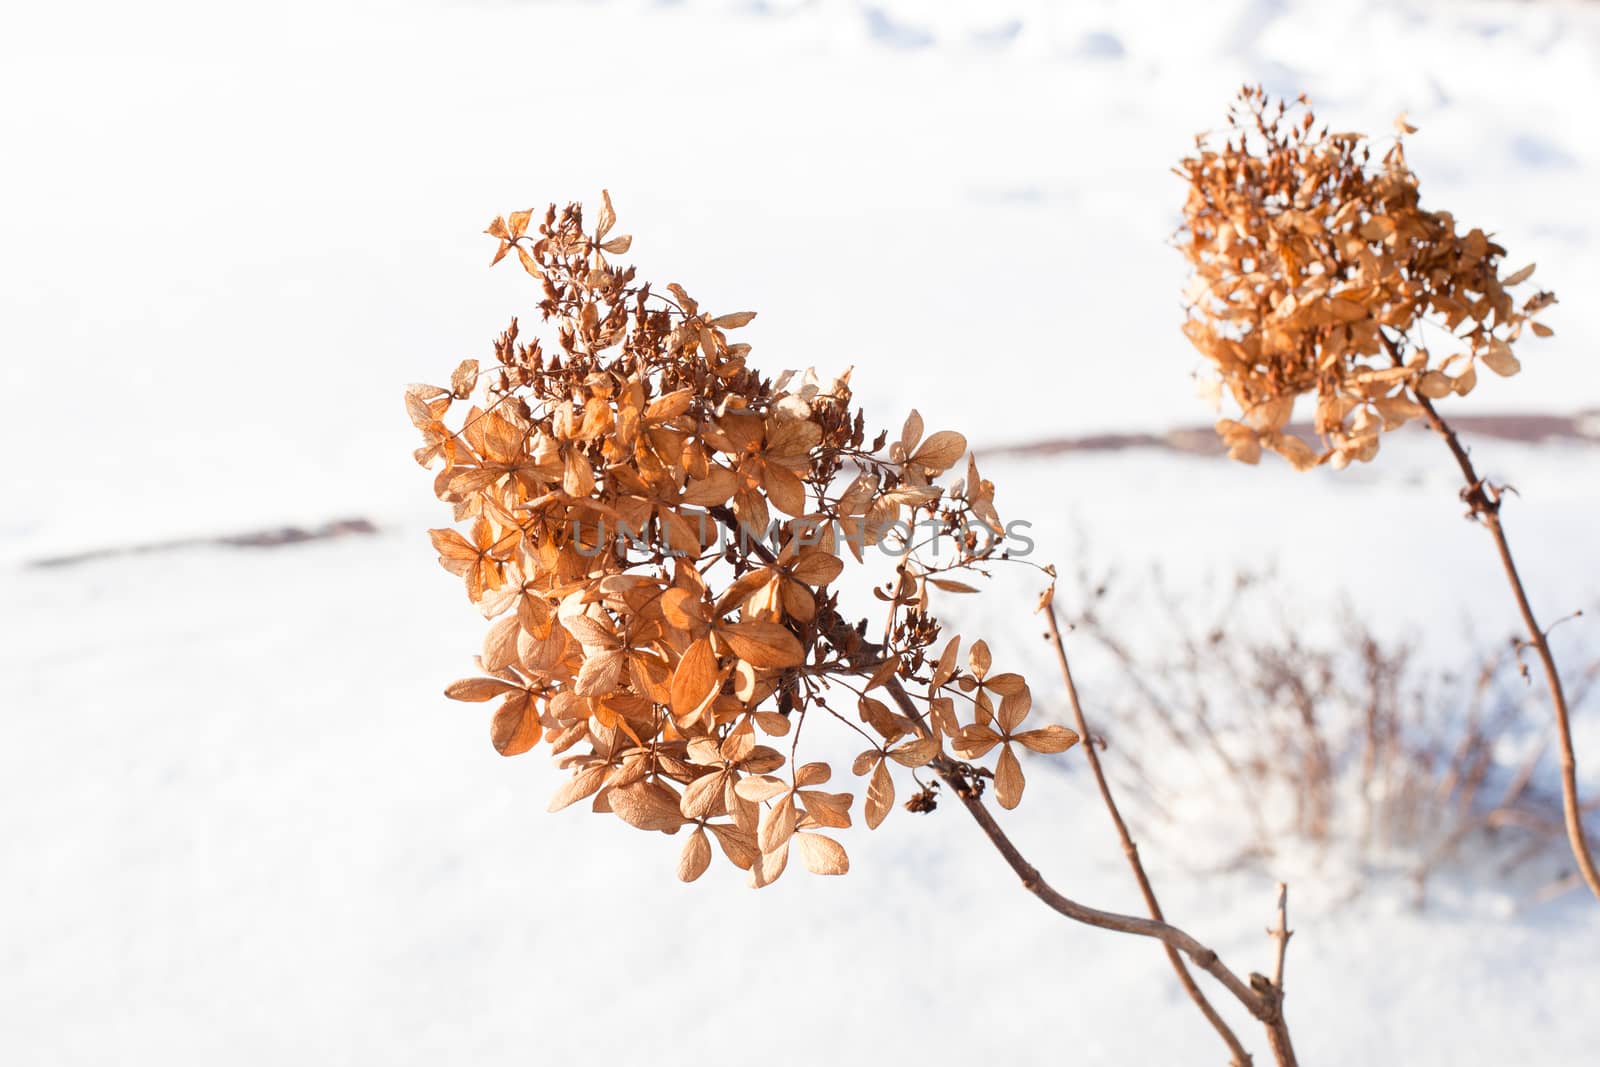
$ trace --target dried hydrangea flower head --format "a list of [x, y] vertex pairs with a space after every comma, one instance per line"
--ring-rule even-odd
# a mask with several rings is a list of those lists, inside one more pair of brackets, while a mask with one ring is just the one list
[[[487, 232], [499, 241], [495, 262], [513, 253], [540, 286], [548, 340], [524, 338], [515, 320], [497, 341], [493, 366], [463, 361], [446, 386], [411, 386], [406, 405], [425, 442], [416, 454], [461, 528], [431, 531], [441, 561], [491, 622], [479, 660], [483, 675], [451, 684], [447, 695], [466, 701], [499, 701], [490, 734], [497, 751], [514, 756], [545, 742], [569, 777], [552, 802], [553, 810], [584, 800], [640, 829], [685, 834], [678, 873], [690, 881], [707, 869], [715, 844], [759, 886], [780, 876], [792, 850], [815, 873], [844, 873], [849, 860], [831, 832], [852, 825], [853, 788], [830, 790], [831, 766], [798, 760], [802, 727], [811, 717], [858, 736], [866, 823], [876, 828], [895, 802], [894, 772], [915, 778], [919, 797], [932, 796], [918, 770], [958, 767], [1012, 808], [1025, 786], [1015, 747], [1059, 753], [1078, 739], [1063, 727], [1022, 728], [1032, 703], [1026, 682], [1017, 674], [993, 673], [988, 646], [945, 636], [929, 610], [930, 592], [973, 592], [949, 573], [981, 569], [1004, 551], [994, 494], [957, 432], [927, 433], [914, 411], [892, 444], [884, 433], [869, 442], [846, 375], [826, 382], [811, 371], [768, 379], [746, 364], [750, 346], [730, 338], [753, 314], [710, 315], [677, 284], [660, 294], [611, 259], [629, 249], [607, 195], [594, 230], [586, 229], [579, 205], [549, 209], [535, 231], [531, 211], [497, 218]], [[841, 614], [835, 584], [845, 570], [886, 545], [895, 547], [894, 578], [874, 593], [889, 607], [881, 636]], [[954, 761], [979, 759], [998, 752], [992, 771]], [[966, 456], [964, 479], [936, 484]]]
[[[1476, 384], [1478, 363], [1505, 377], [1520, 369], [1511, 347], [1526, 326], [1542, 337], [1551, 331], [1533, 318], [1556, 298], [1541, 290], [1518, 300], [1510, 291], [1528, 280], [1532, 265], [1502, 276], [1503, 249], [1479, 228], [1460, 233], [1451, 213], [1421, 208], [1417, 181], [1405, 158], [1403, 137], [1416, 130], [1398, 118], [1395, 138], [1375, 163], [1373, 143], [1361, 135], [1320, 130], [1304, 96], [1293, 106], [1270, 102], [1262, 89], [1243, 89], [1220, 136], [1202, 136], [1178, 169], [1189, 185], [1179, 245], [1193, 268], [1185, 333], [1209, 363], [1206, 385], [1220, 406], [1226, 394], [1239, 415], [1216, 424], [1233, 458], [1254, 464], [1264, 448], [1280, 453], [1298, 468], [1372, 460], [1381, 434], [1423, 414], [1417, 399], [1468, 394]], [[1324, 447], [1320, 453], [1287, 431], [1297, 397], [1315, 396], [1314, 428]]]

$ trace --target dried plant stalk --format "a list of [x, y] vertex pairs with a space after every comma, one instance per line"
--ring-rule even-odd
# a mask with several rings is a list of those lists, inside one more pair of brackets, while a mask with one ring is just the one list
[[1571, 714], [1565, 689], [1549, 644], [1547, 631], [1538, 623], [1526, 593], [1499, 514], [1503, 500], [1501, 490], [1478, 476], [1467, 452], [1450, 426], [1439, 415], [1428, 397], [1418, 396], [1431, 428], [1445, 440], [1466, 482], [1461, 494], [1469, 509], [1469, 515], [1489, 531], [1527, 636], [1527, 641], [1536, 651], [1549, 691], [1558, 738], [1560, 759], [1564, 825], [1568, 841], [1582, 879], [1594, 896], [1600, 900], [1600, 875], [1588, 843], [1578, 791], [1575, 754], [1570, 725]]
[[[1121, 814], [1103, 770], [1093, 735], [1090, 731], [1066, 653], [1054, 605], [1054, 588], [1041, 597], [1040, 608], [1045, 618], [1078, 734], [1083, 740], [1083, 750], [1101, 798], [1111, 820], [1151, 918], [1160, 921], [1165, 921], [1163, 912], [1140, 857], [1138, 848]], [[1234, 1067], [1249, 1067], [1251, 1057], [1235, 1034], [1198, 986], [1179, 952], [1168, 943], [1164, 948], [1169, 961], [1186, 993], [1228, 1047]]]
[[1270, 1048], [1279, 1067], [1293, 1067], [1297, 1063], [1281, 1005], [1281, 999], [1270, 985], [1253, 981], [1262, 977], [1254, 973], [1247, 985], [1221, 961], [1217, 954], [1180, 929], [1158, 919], [1148, 919], [1102, 911], [1081, 904], [1057, 892], [1021, 854], [982, 803], [978, 791], [959, 765], [935, 764], [935, 769], [962, 801], [997, 850], [1021, 880], [1025, 888], [1058, 913], [1086, 925], [1129, 934], [1155, 938], [1172, 950], [1182, 953], [1215, 978], [1268, 1030]]

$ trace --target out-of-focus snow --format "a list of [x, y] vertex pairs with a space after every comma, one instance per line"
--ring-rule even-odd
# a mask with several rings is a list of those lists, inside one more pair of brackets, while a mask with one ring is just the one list
[[[439, 523], [398, 397], [402, 382], [439, 379], [534, 301], [514, 264], [485, 272], [493, 213], [611, 190], [646, 277], [680, 281], [714, 308], [762, 312], [747, 332], [764, 367], [856, 365], [857, 395], [889, 426], [911, 406], [982, 445], [1203, 420], [1178, 326], [1181, 262], [1166, 244], [1182, 195], [1168, 168], [1246, 79], [1313, 96], [1333, 124], [1379, 132], [1407, 109], [1425, 198], [1495, 232], [1567, 299], [1516, 380], [1486, 382], [1464, 406], [1563, 410], [1600, 407], [1599, 326], [1572, 311], [1600, 280], [1592, 102], [1600, 97], [1600, 9], [1566, 4], [1048, 3], [290, 3], [241, 7], [171, 3], [34, 5], [7, 14], [0, 49], [6, 196], [0, 198], [0, 340], [13, 446], [0, 503], [0, 1060], [19, 1063], [501, 1063], [587, 1059], [719, 1062], [752, 1049], [780, 1062], [1222, 1063], [1221, 1048], [1179, 993], [1156, 946], [1063, 924], [1022, 893], [955, 809], [846, 834], [856, 869], [843, 881], [797, 875], [755, 894], [725, 865], [689, 889], [671, 879], [676, 844], [579, 811], [543, 814], [557, 779], [538, 755], [503, 761], [487, 746], [486, 710], [441, 698], [483, 628], [420, 533]], [[1313, 476], [1147, 453], [985, 465], [1007, 517], [1033, 521], [1039, 557], [1069, 565], [1077, 529], [1114, 561], [1187, 575], [1275, 558], [1314, 614], [1346, 595], [1447, 653], [1465, 618], [1489, 638], [1513, 624], [1484, 535], [1459, 519], [1448, 462], [1429, 439], [1388, 442], [1380, 467]], [[1382, 893], [1344, 909], [1297, 882], [1289, 1006], [1306, 1063], [1585, 1064], [1600, 923], [1587, 899], [1516, 911], [1502, 889], [1467, 881], [1426, 914], [1390, 913]], [[1595, 602], [1596, 452], [1484, 444], [1479, 458], [1523, 492], [1506, 516], [1546, 620]], [[1047, 875], [1094, 905], [1137, 908], [1114, 842], [1072, 756], [1058, 776], [1031, 761], [1029, 801], [1008, 822]], [[1193, 879], [1153, 856], [1167, 909], [1242, 970], [1267, 968], [1271, 885], [1260, 871]], [[385, 536], [267, 552], [201, 550], [36, 572], [17, 563], [74, 549], [369, 514]], [[1037, 576], [1013, 569], [952, 620], [1013, 653], [1055, 700], [1029, 616]], [[1571, 648], [1593, 631], [1581, 622], [1556, 631]], [[719, 1012], [702, 1007], [711, 986], [731, 991]]]
[[1410, 149], [1427, 199], [1495, 232], [1569, 302], [1549, 317], [1559, 336], [1527, 347], [1523, 377], [1484, 390], [1494, 408], [1600, 407], [1600, 327], [1573, 309], [1600, 284], [1597, 139], [1591, 105], [1600, 97], [1600, 10], [1588, 4], [1221, 1], [1214, 4], [828, 2], [571, 4], [345, 0], [245, 6], [158, 0], [139, 4], [29, 4], [8, 13], [0, 45], [1, 133], [9, 158], [0, 205], [0, 343], [15, 459], [1, 476], [0, 541], [42, 555], [103, 542], [391, 508], [415, 489], [395, 383], [441, 378], [460, 357], [481, 355], [512, 313], [531, 317], [535, 290], [512, 262], [487, 272], [491, 241], [478, 233], [495, 212], [612, 192], [646, 278], [680, 281], [715, 308], [759, 310], [747, 334], [764, 366], [856, 366], [860, 396], [892, 423], [909, 404], [987, 444], [1109, 428], [1155, 428], [1205, 418], [1186, 376], [1196, 359], [1179, 334], [1182, 261], [1169, 246], [1183, 192], [1170, 169], [1246, 80], [1313, 94], [1329, 123], [1385, 135], [1401, 109], [1421, 128]]
[[[1024, 894], [958, 807], [843, 832], [854, 868], [844, 880], [794, 874], [758, 893], [721, 860], [698, 885], [683, 888], [671, 876], [678, 843], [578, 809], [543, 811], [560, 778], [537, 753], [506, 761], [488, 746], [486, 707], [446, 702], [440, 688], [469, 669], [483, 626], [419, 532], [435, 518], [419, 510], [380, 537], [272, 550], [202, 550], [8, 573], [0, 623], [0, 864], [5, 870], [0, 1048], [9, 1062], [342, 1063], [701, 1062], [756, 1048], [773, 1062], [1222, 1063], [1221, 1048], [1179, 992], [1156, 945], [1066, 924]], [[1582, 894], [1531, 907], [1486, 870], [1468, 870], [1435, 891], [1428, 911], [1407, 911], [1408, 891], [1375, 884], [1356, 903], [1341, 903], [1351, 872], [1283, 855], [1265, 870], [1194, 874], [1227, 858], [1204, 847], [1208, 796], [1180, 815], [1198, 838], [1185, 856], [1153, 849], [1148, 857], [1168, 911], [1241, 969], [1266, 969], [1272, 878], [1294, 880], [1290, 1010], [1305, 1063], [1586, 1064], [1600, 916]], [[1420, 471], [1432, 440], [1396, 441], [1386, 475], [1330, 477], [1149, 453], [991, 464], [1006, 516], [1032, 521], [1038, 559], [1070, 566], [1080, 537], [1105, 561], [1136, 568], [1158, 559], [1179, 576], [1274, 558], [1310, 616], [1345, 594], [1397, 628], [1434, 620], [1448, 643], [1467, 614], [1491, 637], [1513, 624], [1483, 533], [1460, 520], [1445, 474]], [[1137, 911], [1137, 896], [1076, 755], [1028, 761], [1029, 796], [1005, 822], [1049, 879], [1093, 905]], [[1549, 615], [1595, 601], [1595, 574], [1572, 567], [1592, 529], [1593, 501], [1574, 480], [1595, 454], [1497, 447], [1494, 468], [1520, 480], [1528, 495], [1510, 516], [1536, 598]], [[1031, 674], [1039, 715], [1065, 714], [1030, 612], [1040, 576], [1013, 567], [999, 571], [992, 595], [949, 604], [952, 626], [993, 642], [999, 663]], [[1092, 676], [1083, 685], [1092, 710], [1101, 692]]]

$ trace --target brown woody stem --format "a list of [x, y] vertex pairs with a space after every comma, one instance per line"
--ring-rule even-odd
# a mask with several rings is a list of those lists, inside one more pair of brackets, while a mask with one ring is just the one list
[[1277, 925], [1270, 932], [1277, 946], [1277, 953], [1272, 980], [1273, 985], [1282, 991], [1288, 942], [1294, 932], [1287, 926], [1287, 907], [1288, 889], [1286, 883], [1279, 883], [1277, 887], [1278, 896], [1277, 911]]
[[1284, 976], [1288, 942], [1293, 932], [1287, 926], [1287, 911], [1288, 887], [1284, 882], [1277, 885], [1277, 923], [1269, 932], [1276, 945], [1276, 955], [1272, 978], [1266, 983], [1277, 1003], [1276, 1019], [1267, 1024], [1269, 1046], [1280, 1064], [1294, 1064], [1296, 1060], [1286, 1023], [1282, 1011], [1282, 1002], [1285, 995]]
[[1455, 432], [1436, 411], [1430, 399], [1418, 393], [1416, 398], [1426, 414], [1429, 424], [1445, 441], [1457, 463], [1466, 482], [1462, 495], [1473, 515], [1487, 528], [1494, 540], [1501, 563], [1531, 645], [1541, 662], [1551, 697], [1558, 734], [1561, 762], [1561, 780], [1565, 827], [1570, 847], [1584, 881], [1596, 898], [1600, 900], [1600, 873], [1591, 854], [1583, 824], [1576, 777], [1576, 762], [1570, 724], [1570, 713], [1563, 686], [1545, 631], [1539, 625], [1530, 604], [1499, 515], [1501, 500], [1499, 492], [1479, 477], [1469, 456]]
[[[1280, 1067], [1295, 1067], [1292, 1048], [1288, 1046], [1278, 998], [1270, 992], [1257, 991], [1231, 971], [1212, 950], [1181, 929], [1158, 919], [1148, 919], [1095, 909], [1062, 895], [1026, 860], [994, 818], [960, 765], [941, 755], [932, 762], [933, 769], [960, 800], [999, 853], [1021, 880], [1023, 887], [1059, 914], [1090, 926], [1159, 940], [1165, 945], [1188, 956], [1197, 966], [1211, 974], [1254, 1016], [1267, 1025], [1270, 1035], [1277, 1030], [1283, 1041], [1282, 1051], [1274, 1044]], [[921, 714], [897, 678], [890, 678], [885, 687], [901, 711], [922, 726]]]
[[[1164, 922], [1164, 915], [1131, 835], [1112, 794], [1093, 741], [1071, 671], [1053, 604], [1047, 601], [1044, 607], [1046, 621], [1083, 749], [1104, 805], [1112, 822], [1151, 919]], [[1250, 1067], [1252, 1057], [1198, 986], [1178, 950], [1168, 942], [1163, 946], [1170, 963], [1186, 993], [1229, 1048], [1234, 1067]]]
[[[1218, 980], [1251, 1014], [1266, 1025], [1272, 1047], [1280, 1067], [1297, 1067], [1281, 1012], [1281, 999], [1271, 987], [1259, 991], [1240, 979], [1214, 952], [1184, 931], [1161, 920], [1098, 910], [1073, 900], [1056, 891], [1022, 855], [986, 807], [963, 766], [941, 755], [929, 765], [961, 802], [1027, 890], [1059, 914], [1087, 925], [1159, 940], [1171, 950], [1187, 955], [1195, 964]], [[925, 734], [929, 731], [923, 715], [897, 677], [891, 676], [884, 686], [902, 713]], [[859, 642], [859, 637], [842, 622], [836, 620], [834, 629], [825, 635], [843, 649]], [[727, 506], [713, 506], [709, 514], [737, 533], [738, 519]], [[760, 541], [751, 541], [752, 551], [766, 562], [772, 563], [776, 557]]]
[[[1530, 605], [1499, 516], [1502, 499], [1498, 491], [1479, 477], [1465, 447], [1428, 398], [1413, 388], [1412, 392], [1432, 428], [1444, 440], [1456, 462], [1466, 483], [1461, 495], [1470, 508], [1469, 515], [1480, 522], [1490, 531], [1530, 642], [1539, 656], [1550, 692], [1560, 744], [1564, 820], [1570, 848], [1582, 878], [1596, 898], [1600, 900], [1600, 874], [1588, 846], [1577, 789], [1575, 756], [1571, 735], [1569, 710], [1562, 682], [1544, 630], [1539, 625]], [[1405, 363], [1398, 343], [1380, 329], [1379, 336], [1397, 367]]]
[[1268, 1013], [1268, 1004], [1225, 965], [1213, 951], [1182, 930], [1162, 921], [1099, 910], [1077, 902], [1056, 891], [1023, 856], [1005, 833], [959, 768], [942, 759], [934, 761], [935, 770], [958, 796], [994, 846], [1021, 880], [1025, 888], [1058, 913], [1082, 923], [1104, 929], [1156, 939], [1186, 954], [1199, 966], [1215, 977], [1255, 1015]]

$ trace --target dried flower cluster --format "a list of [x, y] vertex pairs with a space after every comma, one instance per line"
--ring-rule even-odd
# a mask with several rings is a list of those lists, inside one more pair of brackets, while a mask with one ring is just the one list
[[[411, 386], [406, 404], [425, 441], [415, 458], [439, 467], [434, 489], [464, 528], [431, 531], [439, 556], [491, 623], [478, 661], [485, 675], [453, 683], [447, 695], [465, 701], [499, 700], [490, 735], [501, 754], [521, 754], [544, 740], [570, 777], [551, 802], [552, 811], [584, 799], [640, 829], [687, 834], [679, 877], [696, 879], [710, 864], [710, 839], [759, 886], [781, 875], [792, 847], [812, 872], [843, 873], [849, 864], [843, 846], [822, 832], [851, 826], [852, 789], [830, 791], [831, 766], [798, 760], [798, 740], [808, 717], [831, 719], [859, 735], [863, 750], [851, 769], [865, 781], [864, 821], [878, 827], [895, 801], [893, 772], [955, 766], [979, 784], [990, 775], [1002, 806], [1016, 805], [1025, 786], [1015, 747], [1059, 753], [1078, 739], [1059, 725], [1023, 730], [1032, 699], [1022, 676], [994, 671], [985, 642], [946, 637], [928, 611], [930, 590], [973, 592], [948, 572], [975, 571], [1002, 553], [992, 487], [968, 456], [964, 479], [946, 487], [934, 483], [966, 455], [965, 439], [951, 430], [928, 434], [914, 411], [892, 444], [884, 433], [869, 443], [845, 377], [825, 383], [812, 371], [766, 379], [747, 365], [749, 346], [729, 339], [753, 314], [710, 315], [677, 284], [658, 294], [610, 259], [627, 251], [607, 195], [595, 229], [586, 231], [580, 206], [551, 207], [534, 233], [530, 211], [497, 218], [487, 232], [500, 241], [495, 262], [513, 252], [544, 291], [540, 310], [554, 344], [523, 338], [515, 320], [496, 343], [493, 366], [462, 362], [448, 387]], [[850, 562], [888, 545], [896, 552], [895, 578], [873, 592], [888, 608], [881, 639], [841, 614], [834, 584]], [[918, 777], [913, 809], [932, 807], [932, 788]], [[992, 772], [959, 763], [999, 753]]]
[[[1230, 112], [1228, 129], [1218, 140], [1203, 136], [1178, 170], [1189, 186], [1180, 246], [1194, 269], [1185, 331], [1215, 372], [1207, 382], [1220, 406], [1224, 386], [1241, 416], [1216, 424], [1233, 457], [1253, 464], [1267, 447], [1300, 468], [1371, 460], [1378, 450], [1379, 434], [1425, 413], [1417, 400], [1471, 392], [1479, 362], [1501, 376], [1520, 369], [1511, 347], [1526, 325], [1543, 337], [1551, 332], [1532, 318], [1556, 298], [1541, 290], [1517, 302], [1509, 291], [1530, 278], [1532, 266], [1501, 276], [1504, 249], [1478, 228], [1459, 235], [1452, 214], [1421, 209], [1417, 180], [1404, 158], [1403, 136], [1415, 129], [1397, 119], [1397, 136], [1376, 164], [1366, 137], [1319, 128], [1304, 96], [1295, 107], [1270, 103], [1262, 90], [1246, 88]], [[1325, 446], [1321, 453], [1286, 431], [1299, 395], [1316, 395], [1314, 428]]]

